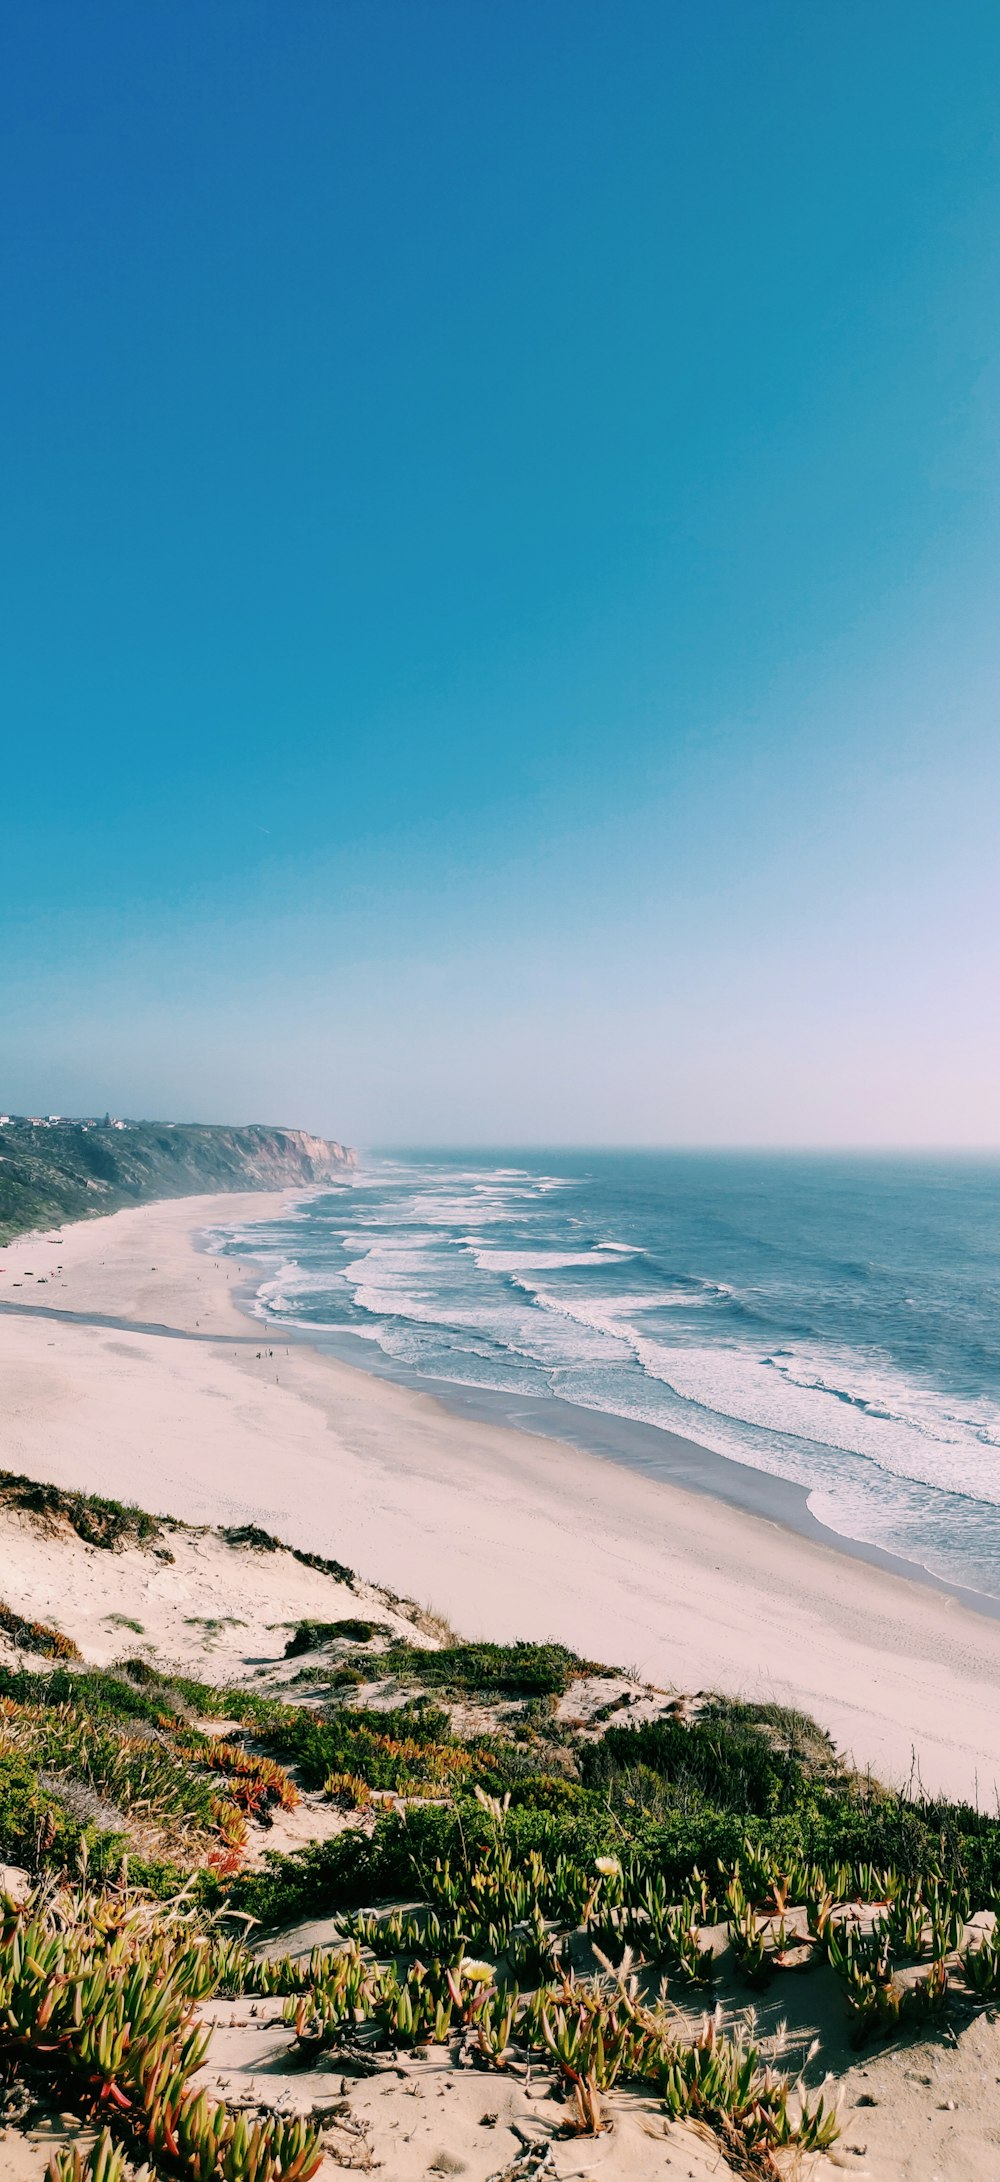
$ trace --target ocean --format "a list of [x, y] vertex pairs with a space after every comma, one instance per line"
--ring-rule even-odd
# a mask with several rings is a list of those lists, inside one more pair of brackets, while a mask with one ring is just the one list
[[[213, 1247], [256, 1264], [255, 1314], [379, 1370], [544, 1429], [546, 1416], [585, 1443], [656, 1472], [658, 1433], [679, 1434], [711, 1453], [804, 1489], [812, 1515], [841, 1537], [903, 1557], [939, 1578], [1000, 1600], [1000, 1163], [955, 1159], [677, 1153], [488, 1153], [367, 1156], [345, 1182], [294, 1204], [282, 1219], [213, 1230]], [[663, 1440], [663, 1475], [676, 1475]]]

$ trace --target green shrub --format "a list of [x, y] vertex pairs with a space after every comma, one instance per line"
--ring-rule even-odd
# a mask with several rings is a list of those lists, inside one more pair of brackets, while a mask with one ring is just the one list
[[0, 1501], [36, 1514], [68, 1523], [86, 1543], [112, 1551], [129, 1544], [145, 1545], [159, 1537], [163, 1526], [160, 1520], [134, 1505], [126, 1505], [99, 1495], [67, 1490], [0, 1470]]
[[341, 1709], [325, 1720], [305, 1708], [283, 1708], [272, 1716], [263, 1734], [271, 1751], [293, 1762], [302, 1783], [308, 1789], [320, 1789], [331, 1774], [359, 1776], [373, 1789], [395, 1789], [414, 1778], [422, 1779], [445, 1752], [459, 1752], [460, 1747], [450, 1732], [448, 1715], [441, 1709], [419, 1704], [378, 1713]]
[[0, 1860], [32, 1869], [49, 1855], [59, 1860], [75, 1849], [80, 1831], [63, 1807], [39, 1784], [36, 1766], [19, 1753], [5, 1750], [0, 1755]]
[[359, 1619], [349, 1618], [333, 1622], [305, 1619], [298, 1622], [285, 1647], [285, 1657], [290, 1658], [319, 1649], [335, 1639], [348, 1639], [359, 1644], [366, 1643], [376, 1634], [376, 1624]]
[[4, 1602], [0, 1600], [0, 1630], [19, 1647], [47, 1657], [65, 1660], [77, 1660], [81, 1658], [79, 1649], [73, 1640], [54, 1627], [38, 1621], [25, 1618]]
[[313, 1914], [332, 1914], [337, 1910], [383, 1900], [413, 1887], [413, 1860], [406, 1827], [394, 1816], [377, 1821], [372, 1837], [353, 1830], [322, 1842], [314, 1842], [288, 1856], [266, 1851], [263, 1868], [239, 1875], [225, 1884], [207, 1877], [202, 1884], [203, 1899], [212, 1908], [226, 1899], [232, 1908], [257, 1918], [264, 1927], [278, 1927]]
[[580, 1810], [589, 1800], [586, 1792], [579, 1784], [554, 1775], [532, 1773], [513, 1779], [509, 1787], [511, 1809], [528, 1807], [537, 1810], [561, 1813]]
[[285, 1551], [302, 1564], [327, 1575], [349, 1587], [353, 1584], [354, 1571], [339, 1561], [288, 1545], [275, 1535], [254, 1524], [222, 1528], [220, 1534], [230, 1546], [258, 1551], [274, 1552]]
[[586, 1785], [611, 1790], [620, 1775], [633, 1776], [639, 1767], [671, 1785], [678, 1801], [704, 1802], [717, 1808], [761, 1815], [791, 1808], [800, 1802], [809, 1780], [801, 1760], [789, 1749], [776, 1749], [767, 1734], [756, 1725], [711, 1718], [689, 1724], [671, 1719], [608, 1729], [602, 1741], [588, 1747], [581, 1756], [581, 1769]]
[[436, 1650], [412, 1646], [401, 1639], [366, 1663], [373, 1673], [415, 1680], [429, 1687], [513, 1697], [561, 1695], [575, 1676], [608, 1671], [582, 1660], [561, 1644], [519, 1642], [508, 1646], [484, 1642], [443, 1646]]

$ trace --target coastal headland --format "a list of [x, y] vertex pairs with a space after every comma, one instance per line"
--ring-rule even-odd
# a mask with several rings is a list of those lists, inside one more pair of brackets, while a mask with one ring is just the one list
[[794, 1705], [814, 1715], [863, 1769], [992, 1806], [1000, 1774], [1000, 1624], [931, 1587], [854, 1559], [771, 1521], [538, 1435], [452, 1414], [430, 1395], [386, 1382], [254, 1322], [236, 1300], [254, 1268], [212, 1258], [199, 1243], [211, 1225], [275, 1212], [286, 1198], [257, 1191], [148, 1205], [10, 1242], [0, 1254], [0, 1412], [5, 1468], [205, 1523], [257, 1522], [298, 1546], [346, 1560], [376, 1581], [431, 1605], [471, 1637], [559, 1639], [587, 1655], [613, 1660], [668, 1688], [722, 1691]]

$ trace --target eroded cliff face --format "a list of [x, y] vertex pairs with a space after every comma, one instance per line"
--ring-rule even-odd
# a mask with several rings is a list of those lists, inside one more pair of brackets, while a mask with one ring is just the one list
[[261, 1187], [295, 1181], [314, 1182], [336, 1178], [356, 1164], [356, 1152], [333, 1140], [326, 1140], [297, 1129], [251, 1125], [243, 1129], [219, 1132], [231, 1140], [233, 1153], [246, 1175], [258, 1179]]
[[256, 1124], [234, 1127], [178, 1123], [107, 1121], [62, 1121], [37, 1125], [21, 1119], [0, 1126], [0, 1240], [15, 1233], [155, 1199], [219, 1191], [304, 1186], [344, 1178], [357, 1161], [351, 1148], [290, 1128]]
[[354, 1168], [357, 1163], [357, 1153], [353, 1148], [345, 1146], [334, 1140], [325, 1140], [297, 1130], [279, 1131], [300, 1148], [302, 1157], [312, 1163], [316, 1169], [316, 1179], [321, 1179], [327, 1174], [334, 1174], [345, 1167]]

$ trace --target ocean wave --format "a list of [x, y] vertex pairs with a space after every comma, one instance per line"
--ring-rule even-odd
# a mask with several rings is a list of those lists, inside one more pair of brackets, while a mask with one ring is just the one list
[[[541, 1309], [602, 1334], [619, 1354], [625, 1345], [644, 1374], [702, 1415], [770, 1437], [794, 1441], [864, 1458], [890, 1475], [958, 1491], [968, 1491], [970, 1462], [974, 1467], [978, 1497], [1000, 1505], [1000, 1480], [986, 1452], [1000, 1446], [1000, 1407], [990, 1402], [954, 1406], [943, 1396], [908, 1380], [878, 1358], [840, 1349], [819, 1352], [806, 1346], [763, 1353], [741, 1345], [656, 1342], [640, 1321], [665, 1305], [661, 1292], [613, 1296], [589, 1296], [518, 1280]], [[688, 1417], [687, 1428], [695, 1438], [704, 1435], [705, 1424]], [[742, 1452], [753, 1454], [744, 1435]]]
[[[538, 1270], [559, 1270], [599, 1266], [607, 1271], [608, 1261], [598, 1248], [576, 1252], [553, 1249], [533, 1249], [529, 1246], [519, 1249], [506, 1250], [480, 1249], [469, 1243], [470, 1253], [481, 1270], [516, 1273]], [[629, 1250], [628, 1257], [635, 1257], [639, 1253]]]
[[[851, 1354], [827, 1355], [819, 1368], [799, 1358], [800, 1377], [793, 1361], [729, 1348], [672, 1348], [639, 1339], [635, 1350], [644, 1370], [700, 1412], [822, 1448], [863, 1458], [891, 1476], [962, 1493], [973, 1491], [980, 1499], [1000, 1506], [1000, 1477], [986, 1450], [997, 1447], [1000, 1413], [994, 1406], [956, 1412], [945, 1399]], [[855, 1378], [854, 1387], [834, 1383]]]
[[867, 1228], [870, 1177], [845, 1212], [839, 1181], [824, 1193], [812, 1183], [801, 1219], [792, 1176], [777, 1227], [771, 1199], [786, 1183], [770, 1174], [740, 1198], [722, 1166], [697, 1196], [689, 1163], [671, 1169], [673, 1195], [644, 1199], [630, 1170], [621, 1189], [514, 1163], [380, 1161], [352, 1176], [352, 1189], [288, 1206], [281, 1220], [207, 1230], [209, 1248], [258, 1262], [257, 1315], [302, 1324], [346, 1327], [405, 1368], [470, 1385], [559, 1395], [579, 1406], [666, 1427], [720, 1453], [801, 1482], [830, 1526], [931, 1561], [974, 1564], [974, 1508], [988, 1530], [1000, 1501], [1000, 1373], [992, 1341], [997, 1257], [977, 1203], [956, 1240], [943, 1231], [937, 1258], [912, 1220]]
[[709, 1283], [678, 1287], [665, 1285], [651, 1290], [628, 1290], [612, 1292], [597, 1289], [573, 1287], [560, 1290], [532, 1280], [530, 1260], [524, 1258], [516, 1272], [512, 1270], [508, 1278], [543, 1309], [582, 1325], [605, 1328], [634, 1314], [664, 1311], [698, 1310], [728, 1298], [729, 1292]]

